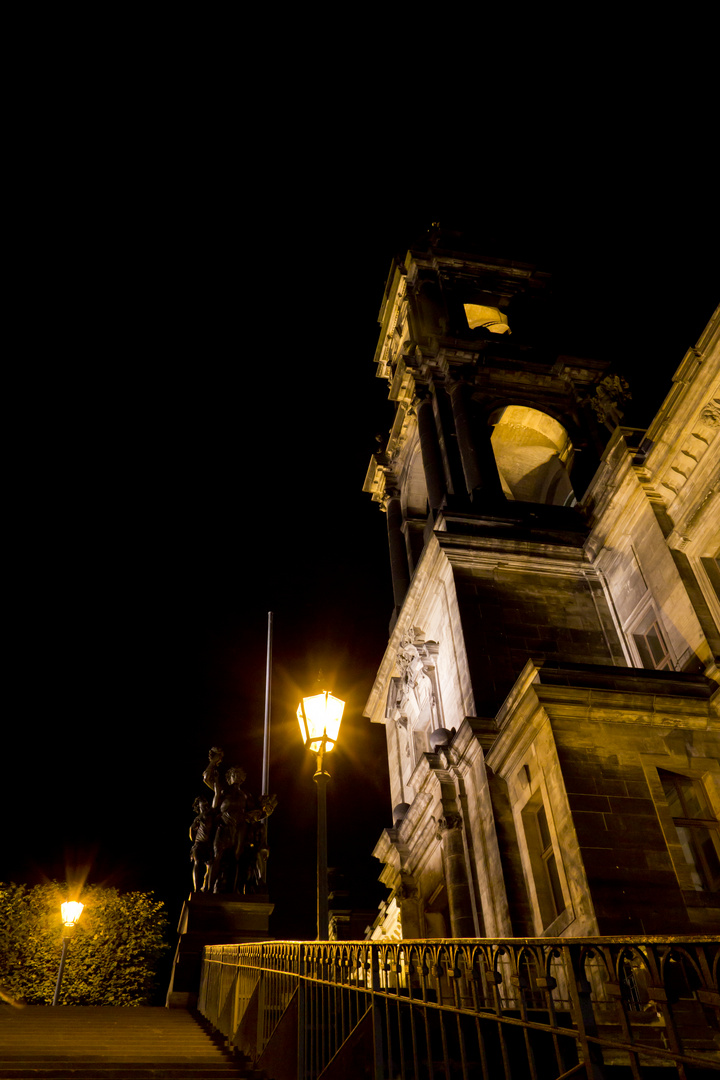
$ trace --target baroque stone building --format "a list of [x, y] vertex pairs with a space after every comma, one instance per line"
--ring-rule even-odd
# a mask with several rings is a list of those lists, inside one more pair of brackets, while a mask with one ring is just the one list
[[388, 381], [396, 416], [386, 444], [371, 460], [364, 488], [386, 513], [394, 598], [390, 639], [365, 710], [371, 722], [385, 724], [394, 822], [374, 848], [390, 893], [370, 933], [373, 938], [714, 933], [720, 929], [720, 606], [718, 465], [720, 461], [720, 309], [680, 365], [664, 404], [647, 432], [620, 427], [626, 385], [600, 362], [562, 353], [547, 334], [552, 279], [537, 265], [489, 256], [465, 237], [436, 229], [391, 268], [380, 314], [377, 374]]

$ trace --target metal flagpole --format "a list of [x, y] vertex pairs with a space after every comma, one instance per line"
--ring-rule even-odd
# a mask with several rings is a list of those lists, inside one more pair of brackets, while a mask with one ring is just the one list
[[262, 786], [261, 795], [269, 795], [269, 744], [271, 709], [271, 683], [272, 649], [273, 613], [268, 611], [267, 659], [266, 665], [265, 708], [263, 753]]

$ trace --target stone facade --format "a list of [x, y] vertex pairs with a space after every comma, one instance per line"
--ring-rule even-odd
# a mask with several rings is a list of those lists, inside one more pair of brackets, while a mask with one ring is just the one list
[[436, 232], [392, 267], [380, 315], [377, 373], [388, 381], [396, 417], [385, 446], [371, 460], [364, 488], [386, 512], [395, 605], [387, 647], [365, 713], [386, 728], [393, 820], [375, 847], [389, 895], [372, 930], [373, 938], [686, 933], [720, 931], [720, 601], [718, 483], [720, 456], [720, 308], [678, 370], [670, 393], [647, 433], [619, 427], [625, 384], [596, 361], [560, 353], [542, 336], [551, 278], [531, 263], [489, 257], [461, 237]]

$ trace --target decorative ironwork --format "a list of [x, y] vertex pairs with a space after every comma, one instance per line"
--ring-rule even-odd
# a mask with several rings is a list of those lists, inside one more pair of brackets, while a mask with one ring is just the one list
[[634, 1078], [655, 1076], [658, 1068], [686, 1080], [720, 1072], [720, 945], [714, 937], [685, 938], [492, 939], [374, 942], [287, 942], [206, 947], [199, 1003], [200, 1013], [259, 1065], [272, 1048], [272, 1034], [289, 1004], [297, 1005], [299, 1079], [314, 1080], [332, 1060], [351, 1052], [354, 1060], [364, 1053], [374, 1080], [451, 1080], [529, 1078], [533, 1080], [564, 1080], [568, 1077], [600, 1080], [618, 1067]]

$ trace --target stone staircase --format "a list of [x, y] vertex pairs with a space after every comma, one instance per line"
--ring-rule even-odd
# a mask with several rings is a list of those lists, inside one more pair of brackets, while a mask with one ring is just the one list
[[29, 1077], [50, 1080], [199, 1080], [261, 1079], [263, 1074], [246, 1069], [226, 1052], [218, 1040], [190, 1013], [184, 1010], [147, 1007], [133, 1008], [51, 1006], [29, 1006], [18, 1010], [0, 1004], [0, 1080], [24, 1080]]

